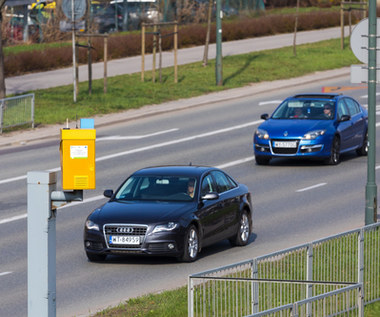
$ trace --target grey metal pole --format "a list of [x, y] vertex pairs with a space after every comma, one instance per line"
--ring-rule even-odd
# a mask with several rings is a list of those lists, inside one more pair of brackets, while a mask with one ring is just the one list
[[371, 224], [375, 222], [377, 217], [377, 191], [375, 166], [376, 162], [376, 62], [376, 47], [377, 41], [376, 37], [377, 29], [376, 4], [376, 0], [369, 0], [368, 15], [369, 29], [368, 36], [369, 34], [368, 43], [368, 143], [369, 147], [368, 152], [367, 180], [366, 191], [365, 225]]
[[216, 85], [220, 86], [223, 84], [222, 71], [222, 31], [221, 14], [222, 16], [221, 0], [217, 0], [216, 3], [216, 66], [215, 64], [216, 70]]
[[27, 235], [28, 255], [28, 317], [52, 317], [56, 316], [56, 213], [51, 206], [51, 194], [56, 188], [56, 172], [38, 171], [34, 171], [27, 174], [27, 195], [28, 231]]
[[74, 18], [75, 20], [74, 9], [74, 0], [71, 0], [72, 12], [71, 24], [72, 28], [72, 39], [73, 59], [73, 101], [76, 102], [77, 98], [77, 94], [76, 69], [76, 56], [75, 29], [75, 25]]

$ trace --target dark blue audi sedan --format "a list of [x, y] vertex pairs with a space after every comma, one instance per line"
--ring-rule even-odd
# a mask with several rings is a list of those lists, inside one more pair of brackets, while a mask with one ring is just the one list
[[103, 261], [108, 255], [133, 254], [158, 255], [175, 257], [182, 261], [190, 262], [195, 260], [203, 247], [228, 238], [232, 245], [241, 246], [248, 244], [252, 228], [252, 211], [251, 195], [246, 186], [237, 182], [223, 171], [217, 168], [200, 166], [161, 166], [141, 169], [126, 179], [116, 191], [106, 190], [103, 194], [110, 199], [107, 203], [93, 211], [86, 220], [84, 230], [84, 246], [87, 257], [91, 261]]
[[324, 160], [327, 164], [334, 165], [339, 163], [341, 154], [355, 149], [358, 155], [367, 155], [368, 151], [367, 131], [368, 125], [368, 112], [358, 102], [349, 96], [338, 94], [298, 94], [284, 100], [271, 115], [264, 114], [260, 117], [265, 120], [254, 133], [253, 145], [256, 163], [260, 165], [268, 164], [271, 159], [279, 157], [292, 158], [314, 158]]

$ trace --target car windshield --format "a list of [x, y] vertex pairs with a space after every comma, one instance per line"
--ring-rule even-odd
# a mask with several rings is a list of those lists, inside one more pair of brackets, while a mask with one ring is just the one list
[[115, 195], [115, 200], [129, 201], [133, 200], [148, 201], [192, 201], [194, 198], [195, 189], [197, 184], [196, 179], [192, 177], [172, 176], [131, 176], [122, 186]]
[[334, 118], [335, 109], [334, 102], [329, 100], [323, 99], [291, 99], [289, 100], [285, 100], [275, 111], [272, 115], [271, 119], [292, 119], [297, 120], [301, 119], [303, 120], [307, 119], [312, 120], [330, 120]]

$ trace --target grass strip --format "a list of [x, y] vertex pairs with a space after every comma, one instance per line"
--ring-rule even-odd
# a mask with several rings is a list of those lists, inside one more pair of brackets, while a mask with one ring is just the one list
[[[159, 104], [164, 102], [197, 96], [222, 90], [241, 87], [254, 83], [297, 77], [314, 72], [345, 67], [358, 62], [349, 47], [347, 38], [344, 51], [340, 49], [340, 38], [311, 44], [297, 46], [297, 55], [294, 56], [292, 47], [263, 51], [240, 55], [223, 57], [223, 86], [216, 86], [215, 77], [215, 60], [211, 60], [207, 67], [202, 67], [201, 62], [179, 66], [178, 71], [178, 83], [174, 84], [174, 71], [173, 67], [162, 69], [162, 83], [152, 83], [151, 72], [145, 72], [145, 81], [141, 82], [141, 73], [111, 77], [107, 79], [108, 84], [107, 93], [103, 94], [103, 80], [94, 80], [92, 86], [92, 95], [88, 95], [88, 82], [79, 83], [79, 91], [76, 104], [73, 100], [73, 85], [35, 91], [35, 119], [36, 125], [63, 123], [68, 119], [72, 121], [77, 118], [90, 117], [95, 115], [113, 113], [141, 107], [145, 105]], [[158, 71], [155, 76], [158, 80]]]

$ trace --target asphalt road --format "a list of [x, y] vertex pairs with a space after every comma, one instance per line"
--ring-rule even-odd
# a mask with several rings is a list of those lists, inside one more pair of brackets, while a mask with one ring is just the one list
[[[326, 166], [319, 162], [276, 160], [268, 166], [255, 166], [252, 150], [252, 135], [260, 120], [260, 114], [272, 111], [280, 100], [293, 93], [306, 92], [320, 92], [323, 86], [350, 86], [356, 88], [344, 91], [365, 105], [367, 92], [365, 86], [351, 85], [347, 75], [336, 79], [297, 85], [268, 92], [264, 91], [231, 100], [206, 103], [201, 106], [146, 116], [97, 128], [97, 190], [85, 191], [85, 202], [59, 209], [57, 219], [57, 316], [85, 316], [97, 310], [149, 292], [156, 292], [185, 285], [189, 274], [251, 258], [362, 226], [364, 222], [366, 171], [367, 158], [352, 154], [344, 155], [339, 166]], [[247, 184], [253, 194], [254, 212], [254, 233], [248, 246], [243, 248], [231, 248], [226, 241], [203, 250], [200, 259], [193, 264], [179, 263], [172, 259], [140, 257], [110, 257], [106, 263], [88, 263], [83, 250], [82, 236], [84, 220], [91, 211], [105, 201], [101, 194], [105, 188], [116, 188], [132, 171], [147, 166], [165, 164], [189, 164], [187, 163], [220, 166], [241, 183]], [[58, 170], [59, 164], [58, 138], [53, 138], [24, 146], [0, 148], [0, 274], [0, 316], [25, 316], [27, 311], [26, 204], [26, 172], [33, 170]]]

